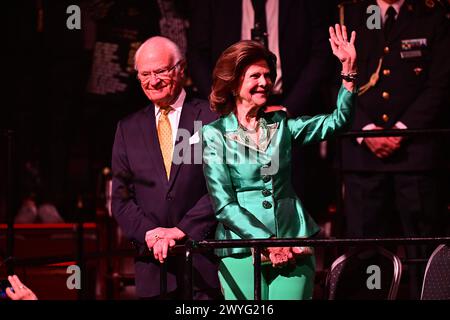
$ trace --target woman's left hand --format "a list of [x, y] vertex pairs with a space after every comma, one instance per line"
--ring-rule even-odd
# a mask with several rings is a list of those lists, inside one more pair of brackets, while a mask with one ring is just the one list
[[342, 28], [339, 24], [335, 24], [335, 28], [331, 27], [329, 29], [330, 39], [329, 39], [333, 53], [342, 63], [342, 71], [346, 73], [352, 72], [356, 72], [356, 60], [357, 56], [356, 51], [354, 44], [356, 37], [356, 31], [352, 31], [350, 41], [348, 41], [347, 30], [346, 26], [342, 24]]

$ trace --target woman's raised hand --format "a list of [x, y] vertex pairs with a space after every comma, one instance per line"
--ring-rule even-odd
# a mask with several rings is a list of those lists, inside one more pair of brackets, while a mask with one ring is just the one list
[[351, 73], [356, 72], [356, 56], [357, 58], [356, 50], [354, 44], [356, 37], [356, 32], [352, 31], [350, 41], [348, 41], [347, 29], [345, 25], [340, 26], [339, 24], [336, 24], [334, 28], [332, 27], [329, 28], [330, 39], [329, 39], [333, 53], [342, 63], [343, 72], [347, 73]]

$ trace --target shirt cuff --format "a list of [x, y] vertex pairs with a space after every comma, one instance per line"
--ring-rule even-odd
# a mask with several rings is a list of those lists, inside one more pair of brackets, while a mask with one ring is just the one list
[[[362, 131], [373, 130], [377, 127], [376, 126], [374, 123], [369, 123], [371, 124], [368, 124], [361, 129], [364, 130]], [[360, 144], [363, 142], [364, 138], [365, 137], [359, 137], [357, 138], [356, 139], [359, 145]]]
[[394, 126], [395, 128], [400, 129], [406, 129], [408, 128], [405, 124], [400, 121], [397, 121]]

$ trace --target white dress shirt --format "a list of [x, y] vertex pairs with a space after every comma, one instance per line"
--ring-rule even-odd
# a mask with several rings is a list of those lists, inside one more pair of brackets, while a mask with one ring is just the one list
[[[172, 109], [169, 113], [168, 116], [171, 127], [173, 140], [173, 145], [175, 145], [177, 133], [178, 128], [182, 110], [185, 98], [186, 98], [186, 93], [184, 89], [182, 89], [176, 101], [171, 105]], [[158, 125], [158, 124], [161, 114], [161, 112], [160, 107], [155, 104], [155, 108], [156, 130]]]
[[[281, 62], [279, 50], [279, 30], [278, 26], [279, 16], [279, 0], [266, 0], [265, 8], [266, 10], [266, 21], [268, 36], [268, 44], [269, 50], [275, 54], [277, 58], [277, 77], [273, 89], [273, 93], [279, 94], [282, 93], [282, 77]], [[251, 40], [251, 30], [254, 26], [254, 10], [251, 0], [242, 0], [242, 13], [241, 36], [241, 40]]]

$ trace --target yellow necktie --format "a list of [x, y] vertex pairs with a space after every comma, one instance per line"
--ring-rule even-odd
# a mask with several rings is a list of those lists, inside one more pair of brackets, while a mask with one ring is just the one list
[[173, 141], [171, 125], [169, 120], [168, 115], [172, 108], [170, 107], [160, 108], [161, 114], [158, 123], [157, 132], [158, 130], [158, 137], [167, 176], [168, 181], [169, 180], [172, 161], [173, 153]]

